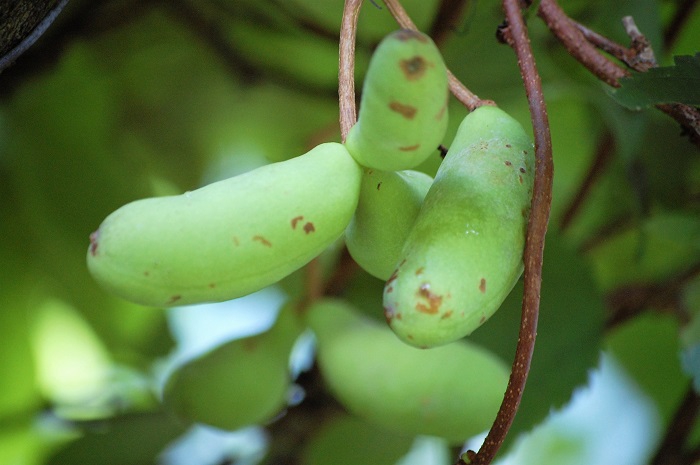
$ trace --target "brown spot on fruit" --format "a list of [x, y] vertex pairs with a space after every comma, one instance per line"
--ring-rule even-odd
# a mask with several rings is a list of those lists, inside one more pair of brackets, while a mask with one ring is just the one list
[[391, 293], [393, 290], [393, 286], [389, 286], [386, 291], [387, 294]]
[[377, 190], [380, 190], [382, 182], [381, 182], [377, 184]]
[[520, 172], [524, 174], [525, 172], [526, 174], [526, 169], [524, 167], [520, 167], [519, 170]]
[[207, 286], [212, 289], [216, 287], [216, 283], [211, 283]]
[[296, 229], [297, 224], [298, 222], [303, 220], [304, 217], [302, 216], [297, 216], [293, 218], [292, 217], [291, 224], [292, 229]]
[[394, 270], [392, 274], [388, 279], [386, 283], [387, 286], [392, 282], [397, 279], [398, 275], [398, 268]]
[[430, 289], [430, 285], [427, 283], [423, 283], [420, 287], [417, 293], [418, 296], [424, 300], [424, 302], [420, 302], [416, 304], [416, 310], [423, 313], [430, 314], [434, 314], [438, 313], [440, 307], [442, 302], [442, 296], [435, 295]]
[[438, 112], [435, 117], [436, 120], [439, 121], [445, 116], [447, 108], [448, 108], [448, 102], [446, 101], [445, 103]]
[[170, 305], [178, 301], [182, 298], [182, 295], [178, 294], [170, 297], [170, 298], [166, 303], [166, 305]]
[[414, 339], [413, 335], [409, 334], [407, 336], [408, 339], [412, 340]]
[[148, 271], [144, 271], [143, 274], [143, 276], [148, 277], [150, 276], [150, 272]]
[[513, 146], [510, 144], [505, 144], [506, 149], [507, 148], [511, 148]]
[[485, 293], [486, 291], [486, 280], [485, 278], [481, 278], [480, 282], [479, 287], [480, 292]]
[[100, 233], [99, 229], [89, 234], [90, 245], [89, 249], [90, 253], [92, 256], [96, 256], [98, 248], [98, 241]]
[[401, 102], [393, 101], [389, 103], [390, 110], [400, 114], [405, 118], [410, 120], [414, 118], [418, 110], [413, 106], [400, 103]]
[[393, 307], [389, 306], [385, 306], [387, 307], [384, 307], [384, 315], [387, 322], [387, 323], [391, 324], [391, 321], [394, 317], [395, 313]]
[[523, 184], [523, 179], [522, 175], [519, 175], [519, 180], [520, 184]]
[[428, 67], [428, 62], [421, 56], [417, 55], [409, 59], [404, 60], [400, 60], [400, 67], [406, 79], [411, 80], [417, 80], [423, 77]]
[[450, 310], [450, 311], [445, 312], [441, 317], [442, 320], [447, 319], [451, 317], [453, 313], [454, 312]]
[[261, 243], [263, 245], [267, 247], [272, 247], [272, 244], [267, 239], [262, 236], [258, 235], [257, 235], [252, 238], [253, 241], [257, 241]]
[[311, 222], [307, 222], [304, 226], [303, 228], [305, 233], [308, 234], [316, 231], [313, 223]]
[[427, 43], [427, 38], [421, 34], [415, 31], [406, 29], [398, 30], [394, 35], [395, 38], [401, 41], [416, 40], [423, 43]]
[[415, 275], [417, 276], [421, 275], [423, 273], [424, 269], [424, 267], [420, 267], [416, 270]]
[[399, 313], [396, 313], [396, 319], [400, 320], [402, 319], [402, 315], [399, 311]]
[[239, 239], [235, 236], [234, 235], [232, 239], [233, 241], [235, 246], [239, 246], [240, 244]]
[[483, 324], [486, 320], [486, 318], [483, 314], [480, 319], [480, 324]]
[[402, 151], [406, 152], [409, 151], [413, 151], [417, 150], [420, 146], [420, 144], [418, 144], [411, 146], [399, 147], [399, 150]]

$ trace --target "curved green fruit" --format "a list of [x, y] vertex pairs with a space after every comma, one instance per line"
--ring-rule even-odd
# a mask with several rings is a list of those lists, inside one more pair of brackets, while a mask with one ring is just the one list
[[346, 245], [353, 259], [366, 271], [379, 279], [386, 280], [390, 277], [400, 256], [405, 241], [416, 218], [433, 179], [425, 173], [409, 170], [397, 172], [366, 169], [363, 173], [359, 200], [356, 212], [346, 230]]
[[164, 404], [180, 418], [186, 421], [197, 422], [228, 430], [234, 430], [250, 425], [263, 423], [271, 419], [286, 407], [288, 390], [291, 382], [288, 366], [291, 348], [303, 329], [291, 305], [286, 305], [281, 311], [273, 327], [265, 333], [230, 341], [199, 357], [185, 363], [174, 371], [167, 380], [163, 395]]
[[405, 245], [400, 262], [385, 286], [383, 300], [386, 318], [394, 332], [406, 343], [419, 347], [430, 347], [450, 342], [468, 335], [483, 323], [497, 310], [520, 276], [523, 269], [522, 257], [532, 192], [534, 169], [532, 142], [519, 123], [499, 108], [484, 106], [470, 113], [463, 121], [445, 159], [439, 169]]
[[490, 428], [500, 405], [510, 371], [501, 360], [486, 350], [465, 340], [430, 350], [420, 350], [403, 343], [384, 325], [362, 317], [346, 303], [338, 300], [322, 300], [311, 306], [306, 316], [307, 322], [314, 331], [318, 339], [317, 358], [323, 377], [338, 400], [351, 412], [388, 429], [413, 435], [429, 435], [443, 437], [457, 444]]
[[389, 35], [382, 41], [372, 57], [365, 79], [362, 94], [358, 121], [349, 132], [346, 143], [349, 152], [362, 165], [375, 169], [393, 171], [413, 168], [424, 161], [430, 154], [435, 153], [444, 136], [448, 121], [447, 108], [448, 86], [446, 70], [441, 54], [430, 38], [420, 32], [400, 30]]
[[251, 293], [276, 282], [308, 262], [341, 236], [352, 216], [358, 200], [361, 170], [342, 145], [327, 142], [300, 156], [283, 162], [267, 165], [247, 173], [177, 196], [144, 199], [125, 205], [107, 217], [97, 231], [91, 235], [91, 243], [87, 255], [88, 266], [94, 278], [107, 289], [124, 298], [144, 305], [167, 306], [232, 299]]

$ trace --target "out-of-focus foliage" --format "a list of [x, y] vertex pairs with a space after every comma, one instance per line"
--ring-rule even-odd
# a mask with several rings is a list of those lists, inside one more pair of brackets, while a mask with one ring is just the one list
[[[136, 306], [105, 293], [90, 277], [84, 264], [89, 234], [116, 208], [134, 199], [181, 192], [270, 163], [295, 157], [322, 142], [339, 140], [337, 108], [337, 53], [342, 1], [179, 0], [171, 2], [120, 0], [90, 2], [77, 0], [70, 3], [46, 35], [0, 76], [0, 409], [0, 464], [55, 465], [172, 463], [160, 453], [186, 430], [162, 405], [160, 398], [164, 366], [176, 349], [168, 319], [173, 311]], [[620, 105], [608, 90], [566, 52], [535, 14], [526, 16], [551, 121], [555, 169], [553, 204], [545, 260], [540, 326], [530, 379], [513, 433], [531, 431], [554, 408], [563, 406], [596, 366], [601, 348], [610, 353], [661, 416], [660, 428], [665, 428], [700, 369], [697, 354], [699, 318], [700, 156], [673, 120], [651, 108], [635, 112]], [[222, 447], [220, 462], [246, 456], [249, 462], [273, 463], [281, 456], [300, 457], [300, 463], [341, 463], [392, 464], [408, 452], [414, 440], [346, 416], [303, 356], [293, 361], [295, 375], [287, 409], [260, 429], [266, 457]], [[470, 1], [457, 27], [447, 30], [441, 46], [448, 68], [480, 97], [492, 99], [530, 130], [527, 103], [513, 51], [494, 37], [503, 15], [499, 2]], [[630, 14], [653, 45], [660, 65], [671, 66], [677, 56], [696, 56], [700, 39], [700, 8], [694, 8], [670, 45], [668, 27], [680, 3], [658, 0], [575, 0], [559, 3], [573, 19], [623, 44], [629, 43], [619, 19]], [[341, 240], [321, 257], [320, 280], [334, 283], [333, 292], [370, 316], [382, 321], [381, 283], [343, 258]], [[472, 338], [509, 360], [516, 342], [522, 287], [518, 285], [500, 311]], [[386, 6], [365, 2], [359, 21], [357, 90], [374, 45], [395, 26]], [[679, 90], [674, 78], [686, 67], [682, 60], [665, 79], [659, 71], [634, 77], [629, 83], [654, 80], [651, 103], [659, 101], [658, 93]], [[404, 0], [404, 5], [422, 30], [430, 32], [440, 1]], [[300, 269], [278, 287], [290, 297], [301, 297], [312, 274]], [[447, 145], [467, 111], [452, 98]], [[574, 215], [568, 213], [594, 163], [596, 175]], [[542, 440], [569, 458], [580, 444]], [[418, 168], [433, 176], [441, 160], [437, 153]], [[422, 463], [415, 451], [400, 463]], [[651, 445], [660, 439], [648, 432]]]

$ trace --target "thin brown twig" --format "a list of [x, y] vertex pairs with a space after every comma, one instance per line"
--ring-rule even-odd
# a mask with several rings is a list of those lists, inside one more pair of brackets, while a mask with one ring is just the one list
[[536, 338], [538, 320], [544, 246], [551, 205], [553, 168], [551, 137], [540, 77], [537, 70], [519, 0], [503, 0], [503, 7], [506, 13], [507, 25], [504, 31], [504, 37], [516, 53], [528, 100], [534, 133], [536, 158], [534, 187], [524, 255], [525, 268], [524, 275], [524, 291], [521, 322], [516, 349], [516, 353], [504, 399], [496, 418], [480, 450], [476, 453], [469, 451], [458, 461], [458, 465], [472, 464], [477, 465], [487, 465], [491, 463], [503, 443], [512, 423], [520, 403], [528, 375]]
[[697, 6], [698, 2], [697, 0], [684, 0], [674, 13], [674, 15], [666, 27], [663, 33], [664, 46], [669, 51], [675, 44], [685, 24], [691, 17], [692, 10]]
[[452, 32], [456, 30], [466, 9], [468, 4], [468, 0], [442, 0], [439, 6], [435, 17], [429, 29], [429, 34], [438, 47], [442, 46]]
[[562, 231], [567, 229], [578, 214], [580, 210], [595, 184], [607, 167], [614, 153], [615, 142], [612, 133], [606, 129], [599, 139], [594, 158], [585, 176], [571, 202], [562, 215], [559, 226]]
[[686, 395], [681, 403], [678, 407], [671, 421], [660, 446], [650, 465], [654, 465], [691, 464], [696, 462], [692, 461], [691, 454], [685, 451], [687, 444], [687, 440], [695, 424], [697, 417], [700, 412], [700, 398], [691, 384], [687, 391]]
[[341, 139], [344, 143], [350, 130], [357, 120], [354, 79], [355, 45], [358, 18], [360, 9], [362, 5], [362, 0], [346, 0], [343, 11], [341, 26], [339, 45], [339, 103]]
[[[467, 108], [471, 111], [481, 106], [488, 105], [496, 106], [492, 100], [482, 100], [459, 81], [459, 79], [448, 69], [447, 71], [450, 90], [455, 97]], [[399, 25], [403, 28], [414, 30], [418, 30], [416, 26], [398, 0], [385, 0], [385, 4]]]

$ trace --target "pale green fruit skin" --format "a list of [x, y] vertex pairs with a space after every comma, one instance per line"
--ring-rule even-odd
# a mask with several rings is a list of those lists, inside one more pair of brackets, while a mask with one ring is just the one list
[[91, 238], [87, 261], [90, 272], [103, 287], [121, 297], [140, 304], [161, 307], [232, 299], [251, 293], [274, 283], [307, 263], [340, 237], [353, 215], [359, 196], [361, 169], [340, 143], [325, 143], [296, 158], [264, 166], [247, 173], [180, 195], [139, 200], [123, 206], [107, 217]]
[[470, 113], [463, 121], [426, 197], [421, 211], [407, 240], [397, 267], [385, 285], [383, 300], [386, 319], [393, 330], [404, 342], [419, 347], [431, 347], [448, 343], [466, 336], [486, 321], [499, 307], [521, 275], [523, 268], [522, 260], [533, 185], [534, 165], [532, 142], [519, 123], [498, 108], [484, 106]]
[[280, 312], [278, 319], [271, 329], [264, 333], [228, 342], [197, 358], [186, 362], [169, 376], [164, 389], [163, 400], [167, 408], [184, 421], [201, 423], [227, 430], [234, 430], [250, 425], [263, 423], [270, 420], [286, 407], [288, 390], [291, 382], [288, 366], [291, 348], [303, 329], [290, 305], [286, 305]]
[[371, 168], [388, 171], [409, 169], [417, 166], [437, 151], [447, 129], [448, 117], [447, 105], [448, 87], [446, 68], [439, 50], [428, 36], [418, 32], [401, 30], [388, 35], [380, 44], [372, 56], [363, 87], [358, 121], [352, 128], [347, 136], [346, 145], [350, 153], [361, 165]]
[[454, 443], [459, 443], [474, 435], [487, 430], [491, 425], [500, 406], [509, 376], [509, 370], [505, 363], [488, 351], [465, 340], [429, 350], [421, 350], [404, 344], [385, 326], [361, 316], [347, 304], [338, 300], [323, 300], [310, 307], [305, 319], [315, 333], [318, 341], [317, 358], [324, 379], [338, 400], [353, 414], [391, 430], [413, 435], [429, 435], [442, 437]]
[[359, 200], [356, 212], [346, 230], [346, 245], [351, 256], [366, 271], [379, 279], [386, 280], [390, 277], [400, 256], [405, 241], [417, 216], [423, 201], [433, 180], [429, 175], [421, 172], [410, 170], [396, 172], [365, 169], [363, 173]]

